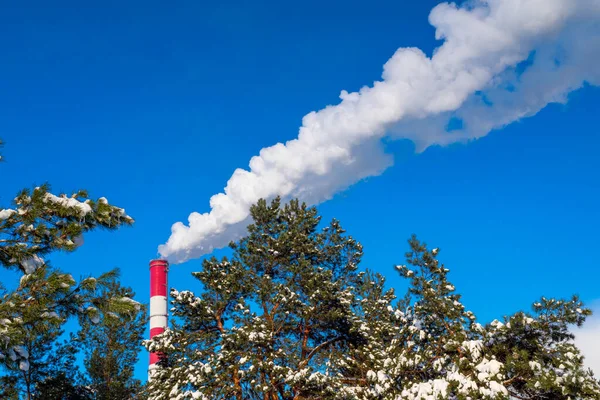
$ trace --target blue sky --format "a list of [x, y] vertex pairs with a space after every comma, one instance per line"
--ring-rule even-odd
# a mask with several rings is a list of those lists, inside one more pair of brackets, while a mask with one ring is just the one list
[[[434, 29], [426, 22], [429, 11], [438, 1], [329, 1], [325, 4], [311, 0], [300, 3], [226, 1], [220, 3], [183, 1], [175, 8], [163, 2], [110, 2], [83, 8], [79, 2], [5, 4], [0, 15], [3, 44], [0, 87], [0, 137], [6, 142], [1, 170], [0, 205], [6, 207], [19, 189], [49, 181], [55, 192], [88, 188], [92, 197], [105, 196], [136, 219], [135, 226], [111, 233], [101, 232], [86, 236], [86, 244], [74, 254], [54, 256], [50, 261], [78, 277], [120, 266], [123, 283], [133, 287], [142, 301], [148, 299], [148, 262], [169, 236], [172, 223], [186, 220], [191, 211], [207, 211], [210, 196], [221, 191], [236, 167], [247, 167], [249, 159], [263, 147], [294, 138], [305, 114], [337, 102], [340, 89], [355, 90], [380, 78], [382, 65], [401, 46], [416, 46], [428, 53], [441, 43], [434, 40]], [[395, 155], [395, 165], [380, 176], [361, 182], [318, 207], [326, 220], [335, 217], [366, 247], [363, 266], [384, 273], [393, 287], [404, 288], [391, 267], [403, 261], [407, 238], [413, 233], [437, 248], [467, 306], [485, 321], [526, 308], [540, 296], [568, 296], [576, 292], [589, 302], [599, 298], [597, 258], [599, 214], [598, 208], [600, 159], [596, 153], [600, 143], [597, 113], [600, 103], [600, 89], [588, 87], [573, 93], [566, 105], [550, 105], [538, 114], [469, 144], [431, 149], [415, 156], [410, 142], [390, 142], [387, 150]], [[170, 284], [180, 289], [194, 289], [189, 273], [200, 266], [198, 260], [171, 267]], [[142, 354], [138, 376], [145, 377], [146, 354]], [[0, 281], [14, 275], [0, 270]]]

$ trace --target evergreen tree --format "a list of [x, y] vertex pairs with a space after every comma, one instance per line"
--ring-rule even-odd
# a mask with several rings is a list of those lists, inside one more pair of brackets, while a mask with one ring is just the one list
[[[108, 312], [100, 322], [96, 324], [89, 320], [83, 321], [81, 330], [76, 339], [83, 351], [87, 386], [94, 394], [94, 400], [123, 400], [137, 398], [136, 396], [141, 390], [141, 382], [133, 377], [134, 369], [142, 343], [146, 325], [146, 308], [142, 306], [133, 309], [129, 312], [118, 315]], [[102, 296], [111, 297], [132, 298], [136, 295], [130, 288], [122, 287], [117, 280], [112, 280], [103, 291]]]
[[532, 313], [520, 312], [483, 326], [460, 302], [460, 296], [448, 278], [449, 270], [437, 261], [438, 249], [431, 250], [413, 236], [405, 264], [396, 269], [410, 283], [407, 294], [398, 300], [393, 289], [386, 289], [384, 276], [356, 269], [363, 253], [360, 244], [346, 235], [337, 220], [318, 231], [319, 218], [315, 209], [293, 201], [284, 206], [276, 199], [269, 204], [262, 200], [251, 209], [252, 223], [245, 238], [231, 244], [232, 258], [206, 260], [193, 276], [202, 284], [198, 296], [190, 291], [171, 291], [174, 320], [170, 329], [146, 343], [148, 349], [165, 355], [147, 388], [148, 397], [153, 400], [180, 399], [257, 399], [266, 400], [337, 399], [377, 400], [456, 399], [600, 399], [600, 386], [590, 370], [583, 367], [583, 359], [568, 330], [569, 325], [581, 325], [590, 313], [576, 297], [569, 300], [544, 299], [534, 304]]
[[50, 361], [54, 354], [56, 341], [62, 334], [65, 323], [73, 317], [94, 322], [99, 321], [103, 312], [125, 313], [137, 306], [128, 297], [104, 297], [100, 295], [108, 283], [116, 277], [116, 271], [112, 271], [97, 278], [89, 277], [78, 282], [69, 274], [63, 273], [45, 260], [46, 256], [55, 251], [74, 251], [78, 246], [84, 233], [98, 228], [114, 229], [133, 222], [123, 209], [110, 205], [104, 197], [94, 201], [88, 198], [86, 191], [79, 191], [70, 196], [52, 194], [47, 185], [30, 190], [24, 190], [14, 200], [14, 208], [0, 209], [0, 265], [23, 274], [16, 288], [10, 291], [3, 290], [0, 300], [0, 365], [6, 372], [5, 382], [10, 382], [11, 390], [19, 391], [29, 400], [37, 395], [36, 386], [51, 378], [53, 365]]
[[250, 210], [255, 223], [248, 227], [249, 235], [236, 244], [232, 244], [233, 258], [218, 260], [213, 258], [204, 262], [202, 270], [192, 275], [202, 283], [203, 291], [199, 297], [188, 291], [173, 293], [173, 314], [182, 321], [150, 347], [168, 354], [168, 362], [152, 380], [150, 391], [154, 399], [169, 399], [171, 391], [204, 399], [268, 399], [318, 396], [332, 386], [325, 380], [306, 384], [311, 372], [320, 371], [328, 361], [331, 348], [360, 340], [360, 334], [353, 329], [352, 314], [347, 300], [362, 252], [361, 245], [346, 235], [336, 220], [321, 232], [316, 232], [320, 220], [315, 210], [295, 201], [281, 208], [278, 198], [269, 205], [263, 200]]

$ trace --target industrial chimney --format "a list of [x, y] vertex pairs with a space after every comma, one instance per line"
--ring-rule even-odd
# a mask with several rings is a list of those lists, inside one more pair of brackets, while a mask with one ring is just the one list
[[[150, 339], [166, 330], [167, 324], [168, 310], [167, 293], [168, 271], [169, 266], [167, 260], [155, 259], [150, 262]], [[150, 353], [149, 358], [149, 364], [148, 375], [150, 379], [159, 359], [159, 354], [155, 353]]]

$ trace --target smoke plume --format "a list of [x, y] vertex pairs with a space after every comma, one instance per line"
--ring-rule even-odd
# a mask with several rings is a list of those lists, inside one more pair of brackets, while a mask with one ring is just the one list
[[591, 317], [589, 317], [581, 328], [573, 327], [571, 331], [575, 336], [575, 343], [584, 356], [584, 365], [587, 367], [592, 369], [596, 378], [600, 378], [600, 355], [598, 352], [598, 339], [600, 336], [600, 301], [596, 301], [590, 306], [594, 313]]
[[334, 194], [367, 177], [380, 174], [393, 163], [392, 157], [384, 151], [382, 138], [413, 140], [419, 153], [431, 145], [444, 145], [476, 139], [519, 119], [533, 115], [550, 103], [565, 103], [568, 93], [587, 84], [600, 85], [600, 0], [474, 0], [460, 5], [441, 3], [430, 12], [429, 21], [436, 29], [436, 39], [443, 41], [430, 57], [418, 48], [399, 48], [383, 67], [382, 79], [354, 93], [340, 92], [341, 103], [308, 113], [303, 119], [297, 139], [265, 148], [249, 161], [249, 170], [236, 169], [223, 192], [210, 197], [210, 212], [190, 214], [187, 226], [180, 222], [174, 224], [167, 243], [158, 247], [160, 254], [174, 263], [181, 263], [225, 246], [245, 232], [250, 206], [260, 198], [270, 199], [278, 195], [285, 199], [296, 197], [312, 205], [330, 199]]

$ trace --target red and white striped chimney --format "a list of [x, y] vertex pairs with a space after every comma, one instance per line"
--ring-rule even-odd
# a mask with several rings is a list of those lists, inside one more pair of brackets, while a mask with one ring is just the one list
[[[167, 326], [168, 308], [167, 294], [168, 274], [168, 263], [166, 260], [157, 259], [150, 261], [150, 339], [166, 330]], [[158, 361], [160, 355], [157, 353], [150, 353], [149, 360], [149, 368], [148, 373], [150, 379]]]

